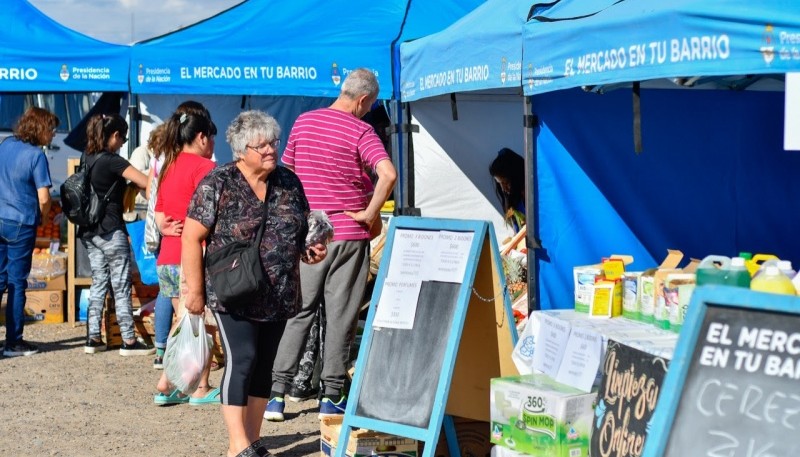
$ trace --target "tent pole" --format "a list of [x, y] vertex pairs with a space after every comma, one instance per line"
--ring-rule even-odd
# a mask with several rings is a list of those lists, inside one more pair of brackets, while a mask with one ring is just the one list
[[392, 136], [392, 154], [394, 163], [398, 170], [398, 179], [395, 189], [395, 215], [421, 216], [421, 212], [415, 205], [414, 187], [415, 183], [412, 133], [419, 131], [419, 127], [411, 124], [411, 113], [409, 103], [393, 100], [395, 108], [392, 112], [392, 125], [390, 129]]
[[538, 118], [533, 114], [532, 96], [523, 97], [524, 101], [524, 134], [525, 186], [526, 238], [528, 278], [528, 307], [529, 313], [540, 309], [540, 296], [538, 286], [538, 271], [537, 252], [540, 247], [540, 242], [537, 237], [538, 229], [537, 222], [537, 207], [536, 202], [538, 198], [537, 185], [537, 151], [535, 139], [535, 130], [538, 126]]

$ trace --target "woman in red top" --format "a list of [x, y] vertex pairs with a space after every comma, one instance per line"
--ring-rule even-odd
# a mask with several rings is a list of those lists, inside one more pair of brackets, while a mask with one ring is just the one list
[[[181, 236], [183, 224], [191, 198], [198, 184], [215, 165], [211, 158], [213, 152], [216, 129], [206, 109], [185, 109], [184, 103], [167, 121], [164, 132], [164, 162], [159, 174], [158, 193], [155, 209], [155, 220], [162, 234], [161, 243], [157, 261], [157, 269], [159, 277], [160, 294], [172, 299], [173, 306], [180, 315], [179, 305], [181, 269]], [[194, 404], [218, 403], [219, 390], [211, 388], [208, 381], [209, 367], [206, 367], [198, 388], [190, 398], [172, 390], [166, 377], [163, 373], [157, 387], [159, 393], [154, 398], [155, 403], [161, 405], [187, 402]]]

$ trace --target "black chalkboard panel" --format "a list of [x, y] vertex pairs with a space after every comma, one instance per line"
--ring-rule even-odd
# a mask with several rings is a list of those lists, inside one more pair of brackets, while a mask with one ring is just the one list
[[750, 457], [784, 457], [800, 455], [800, 316], [783, 312], [725, 307], [709, 303], [687, 368], [686, 377], [664, 453], [668, 457], [703, 456]]
[[391, 328], [374, 329], [372, 334], [355, 414], [365, 417], [423, 428], [428, 427], [448, 339], [461, 284], [429, 281], [422, 281], [413, 329], [408, 330]]
[[667, 371], [668, 360], [625, 345], [613, 340], [609, 340], [602, 368], [603, 372], [599, 388], [591, 436], [590, 455], [622, 457], [637, 457], [641, 455], [649, 430], [650, 420], [655, 410], [663, 381]]

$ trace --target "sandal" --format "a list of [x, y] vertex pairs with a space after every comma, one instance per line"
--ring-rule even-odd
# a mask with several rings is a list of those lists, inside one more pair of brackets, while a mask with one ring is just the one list
[[202, 397], [190, 397], [188, 401], [190, 405], [196, 406], [208, 404], [220, 404], [220, 388], [214, 388], [209, 391], [206, 396]]
[[168, 395], [160, 392], [154, 396], [154, 404], [161, 406], [166, 405], [188, 403], [191, 397], [183, 395], [177, 388]]

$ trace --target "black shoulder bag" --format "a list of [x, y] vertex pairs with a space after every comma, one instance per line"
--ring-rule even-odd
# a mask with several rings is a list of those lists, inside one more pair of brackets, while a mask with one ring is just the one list
[[269, 284], [262, 266], [260, 252], [260, 246], [265, 228], [267, 216], [267, 204], [269, 196], [268, 191], [264, 203], [264, 214], [254, 240], [244, 241], [235, 241], [225, 245], [215, 252], [206, 254], [205, 261], [211, 284], [220, 303], [228, 310], [239, 308], [253, 301], [266, 292]]

